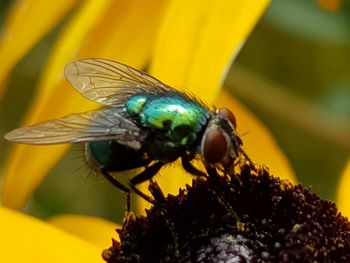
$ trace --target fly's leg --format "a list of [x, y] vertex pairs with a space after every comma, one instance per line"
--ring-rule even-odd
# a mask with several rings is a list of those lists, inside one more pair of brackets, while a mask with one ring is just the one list
[[211, 174], [216, 174], [217, 169], [211, 165], [209, 164], [205, 164], [205, 168], [208, 174], [208, 176], [211, 176]]
[[147, 195], [143, 193], [143, 192], [136, 188], [136, 184], [137, 185], [151, 179], [153, 176], [157, 174], [157, 173], [161, 168], [164, 164], [165, 163], [158, 162], [154, 164], [145, 168], [145, 170], [131, 179], [129, 185], [132, 190], [141, 197], [147, 201], [153, 204], [155, 203], [153, 199]]
[[165, 203], [166, 201], [166, 199], [163, 192], [157, 182], [155, 182], [152, 178], [149, 180], [150, 182], [148, 189], [154, 198], [155, 200], [159, 200], [160, 203]]
[[119, 189], [126, 194], [126, 209], [128, 214], [129, 214], [131, 207], [131, 193], [129, 188], [125, 186], [121, 183], [115, 178], [107, 171], [103, 169], [102, 168], [102, 173], [107, 180], [113, 185]]
[[189, 157], [183, 156], [182, 158], [181, 156], [182, 165], [185, 170], [189, 173], [196, 176], [202, 176], [206, 177], [207, 175], [207, 174], [199, 170], [195, 167], [193, 165], [191, 162]]

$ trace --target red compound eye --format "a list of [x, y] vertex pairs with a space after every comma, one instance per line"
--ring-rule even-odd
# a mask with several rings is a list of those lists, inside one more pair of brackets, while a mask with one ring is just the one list
[[213, 128], [206, 132], [204, 140], [202, 144], [202, 153], [205, 159], [208, 163], [217, 163], [221, 161], [225, 156], [227, 151], [227, 142], [225, 136], [217, 129]]
[[228, 119], [234, 127], [236, 130], [237, 124], [237, 122], [235, 116], [232, 112], [232, 111], [227, 108], [220, 108], [216, 110], [217, 114], [218, 114]]

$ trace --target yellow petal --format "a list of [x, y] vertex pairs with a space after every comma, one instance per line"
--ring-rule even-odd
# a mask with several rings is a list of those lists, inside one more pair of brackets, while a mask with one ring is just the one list
[[[226, 72], [230, 65], [232, 60], [237, 53], [269, 2], [269, 0], [257, 1], [224, 0], [220, 1], [200, 0], [187, 1], [183, 0], [171, 1], [167, 10], [158, 36], [153, 60], [151, 66], [151, 73], [166, 83], [175, 87], [185, 88], [191, 91], [202, 100], [210, 103], [214, 102]], [[181, 167], [173, 165], [162, 170], [158, 181], [165, 192], [177, 193], [179, 187], [184, 187], [185, 183], [189, 183], [192, 177], [184, 173]], [[141, 199], [141, 207], [148, 205]], [[145, 191], [145, 184], [142, 189]]]
[[338, 207], [342, 214], [350, 218], [350, 197], [349, 193], [350, 185], [350, 158], [349, 158], [346, 165], [341, 177], [338, 188], [337, 195], [337, 203]]
[[0, 231], [1, 235], [0, 242], [1, 251], [0, 256], [0, 262], [12, 263], [25, 262], [41, 263], [42, 262], [59, 263], [63, 262], [67, 263], [72, 262], [103, 262], [100, 248], [74, 236], [66, 233], [37, 219], [25, 215], [0, 206]]
[[[38, 121], [42, 117], [46, 118], [51, 116], [38, 116], [43, 108], [45, 112], [51, 112], [44, 108], [46, 103], [53, 98], [52, 94], [57, 87], [57, 83], [63, 79], [63, 70], [66, 64], [71, 61], [73, 57], [79, 49], [93, 26], [97, 23], [98, 20], [104, 17], [104, 13], [111, 6], [111, 0], [89, 0], [82, 5], [62, 31], [52, 50], [51, 55], [46, 66], [43, 70], [38, 88], [39, 92], [35, 99], [33, 108], [26, 120], [26, 124]], [[77, 94], [69, 86], [67, 82], [63, 80], [66, 85], [65, 89], [73, 94]], [[60, 96], [55, 96], [57, 100], [60, 97], [65, 97], [66, 100], [65, 94], [60, 93]]]
[[166, 14], [157, 40], [157, 44], [151, 68], [151, 72], [166, 83], [174, 86], [188, 89], [205, 101], [210, 102], [214, 101], [226, 72], [230, 65], [232, 60], [239, 50], [269, 2], [269, 0], [258, 1], [250, 0], [247, 1], [235, 0], [212, 1], [208, 0], [203, 1], [199, 0], [190, 1], [179, 0], [172, 2]]
[[[51, 168], [53, 164], [57, 162], [59, 158], [58, 152], [64, 152], [68, 147], [68, 145], [42, 146], [16, 145], [11, 151], [9, 155], [8, 160], [5, 167], [2, 185], [2, 204], [8, 207], [17, 209], [21, 208], [33, 190], [37, 188], [43, 178], [43, 174], [46, 174], [49, 168]], [[32, 158], [32, 154], [39, 155], [38, 158]], [[44, 159], [40, 159], [41, 156]]]
[[147, 1], [147, 5], [143, 0], [129, 0], [127, 1], [119, 0], [113, 2], [107, 11], [104, 16], [94, 28], [87, 38], [86, 43], [82, 48], [78, 56], [82, 58], [93, 57], [107, 58], [121, 62], [137, 68], [143, 68], [148, 61], [153, 50], [156, 34], [164, 10], [168, 3], [168, 0], [155, 0]]
[[117, 234], [115, 230], [121, 227], [116, 224], [100, 218], [90, 216], [76, 215], [61, 215], [49, 219], [48, 222], [53, 225], [65, 231], [70, 234], [74, 235], [102, 249], [100, 250], [106, 249], [111, 246], [111, 239], [113, 238], [118, 240], [119, 236]]
[[236, 100], [226, 91], [222, 90], [219, 95], [216, 106], [226, 107], [232, 110], [237, 119], [238, 131], [241, 135], [247, 133], [241, 137], [243, 141], [244, 149], [254, 163], [262, 164], [267, 166], [273, 175], [277, 176], [284, 179], [287, 179], [295, 183], [297, 182], [290, 164], [283, 152], [279, 147], [277, 143], [264, 125], [255, 117], [240, 103]]
[[[72, 0], [68, 1], [64, 0], [58, 0], [53, 3], [43, 0], [23, 0], [15, 2], [12, 7], [2, 33], [0, 43], [0, 59], [1, 63], [0, 72], [0, 84], [4, 84], [3, 82], [7, 75], [18, 61], [48, 32], [68, 13], [76, 3], [78, 0]], [[5, 85], [0, 85], [0, 94], [2, 94]]]

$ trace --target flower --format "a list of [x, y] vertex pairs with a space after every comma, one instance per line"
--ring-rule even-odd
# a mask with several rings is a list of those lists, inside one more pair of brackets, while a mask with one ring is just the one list
[[[96, 107], [81, 98], [62, 78], [62, 71], [65, 64], [77, 58], [98, 57], [116, 60], [138, 68], [144, 68], [147, 64], [151, 73], [163, 81], [175, 87], [187, 88], [209, 102], [213, 102], [220, 88], [227, 69], [269, 1], [220, 1], [216, 3], [209, 1], [173, 1], [157, 0], [149, 1], [146, 6], [142, 0], [121, 1], [96, 0], [80, 1], [61, 1], [48, 5], [47, 1], [21, 0], [11, 11], [1, 40], [0, 51], [2, 66], [0, 70], [0, 83], [4, 92], [7, 77], [14, 65], [19, 62], [40, 39], [55, 26], [59, 25], [56, 39], [40, 78], [38, 91], [24, 124], [29, 124], [75, 112], [79, 112]], [[71, 259], [75, 252], [80, 251], [87, 257], [95, 261], [99, 256], [95, 247], [88, 245], [84, 248], [80, 248], [81, 244], [72, 245], [66, 238], [58, 237], [44, 224], [32, 219], [21, 220], [23, 216], [0, 207], [2, 213], [0, 225], [4, 230], [8, 226], [19, 226], [15, 229], [9, 227], [1, 240], [5, 252], [1, 256], [16, 262], [20, 260], [19, 256], [24, 256], [23, 260], [36, 262], [59, 261]], [[47, 172], [61, 157], [68, 146], [33, 147], [20, 145], [15, 147], [11, 154], [5, 170], [6, 174], [3, 184], [3, 204], [13, 208], [20, 208], [35, 189], [40, 184]], [[286, 159], [264, 127], [236, 101], [221, 91], [217, 105], [233, 108], [239, 118], [239, 126], [242, 131], [254, 131], [251, 136], [244, 139], [246, 149], [254, 159], [267, 164], [281, 176], [293, 178], [293, 174]], [[99, 225], [84, 227], [83, 218], [74, 216], [66, 219], [72, 227], [68, 230], [75, 232], [81, 227], [89, 233]], [[172, 167], [173, 176], [162, 176], [163, 180], [178, 180], [184, 173]], [[21, 248], [22, 254], [16, 257], [18, 249], [18, 240], [27, 245]], [[257, 144], [268, 150], [269, 154], [265, 154], [257, 149]], [[172, 192], [178, 193], [174, 181], [167, 184], [173, 187]], [[83, 258], [72, 258], [72, 262], [90, 260]], [[62, 252], [58, 254], [56, 249], [62, 246]], [[167, 188], [163, 182], [162, 190]], [[184, 182], [176, 182], [183, 186]], [[103, 234], [108, 237], [115, 235]], [[58, 23], [64, 18], [64, 23]]]
[[334, 203], [323, 200], [315, 194], [299, 185], [293, 185], [272, 176], [266, 168], [253, 166], [250, 162], [240, 163], [237, 173], [220, 175], [215, 170], [211, 171], [206, 179], [200, 178], [194, 179], [192, 186], [188, 186], [176, 196], [172, 195], [165, 197], [157, 184], [152, 181], [150, 188], [155, 200], [154, 205], [147, 213], [147, 217], [130, 218], [119, 232], [121, 241], [114, 241], [112, 246], [102, 254], [108, 263], [119, 262], [302, 262], [348, 262], [350, 258], [350, 222], [338, 212]]

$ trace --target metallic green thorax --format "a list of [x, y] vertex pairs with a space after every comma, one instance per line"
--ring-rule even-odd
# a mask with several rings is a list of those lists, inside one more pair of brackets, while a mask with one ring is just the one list
[[167, 142], [165, 144], [166, 147], [176, 148], [180, 146], [186, 146], [192, 144], [198, 139], [210, 116], [209, 110], [194, 100], [190, 100], [181, 94], [175, 93], [165, 94], [155, 97], [151, 97], [147, 94], [134, 96], [128, 99], [126, 103], [126, 111], [133, 117], [135, 117], [142, 126], [164, 131]]

